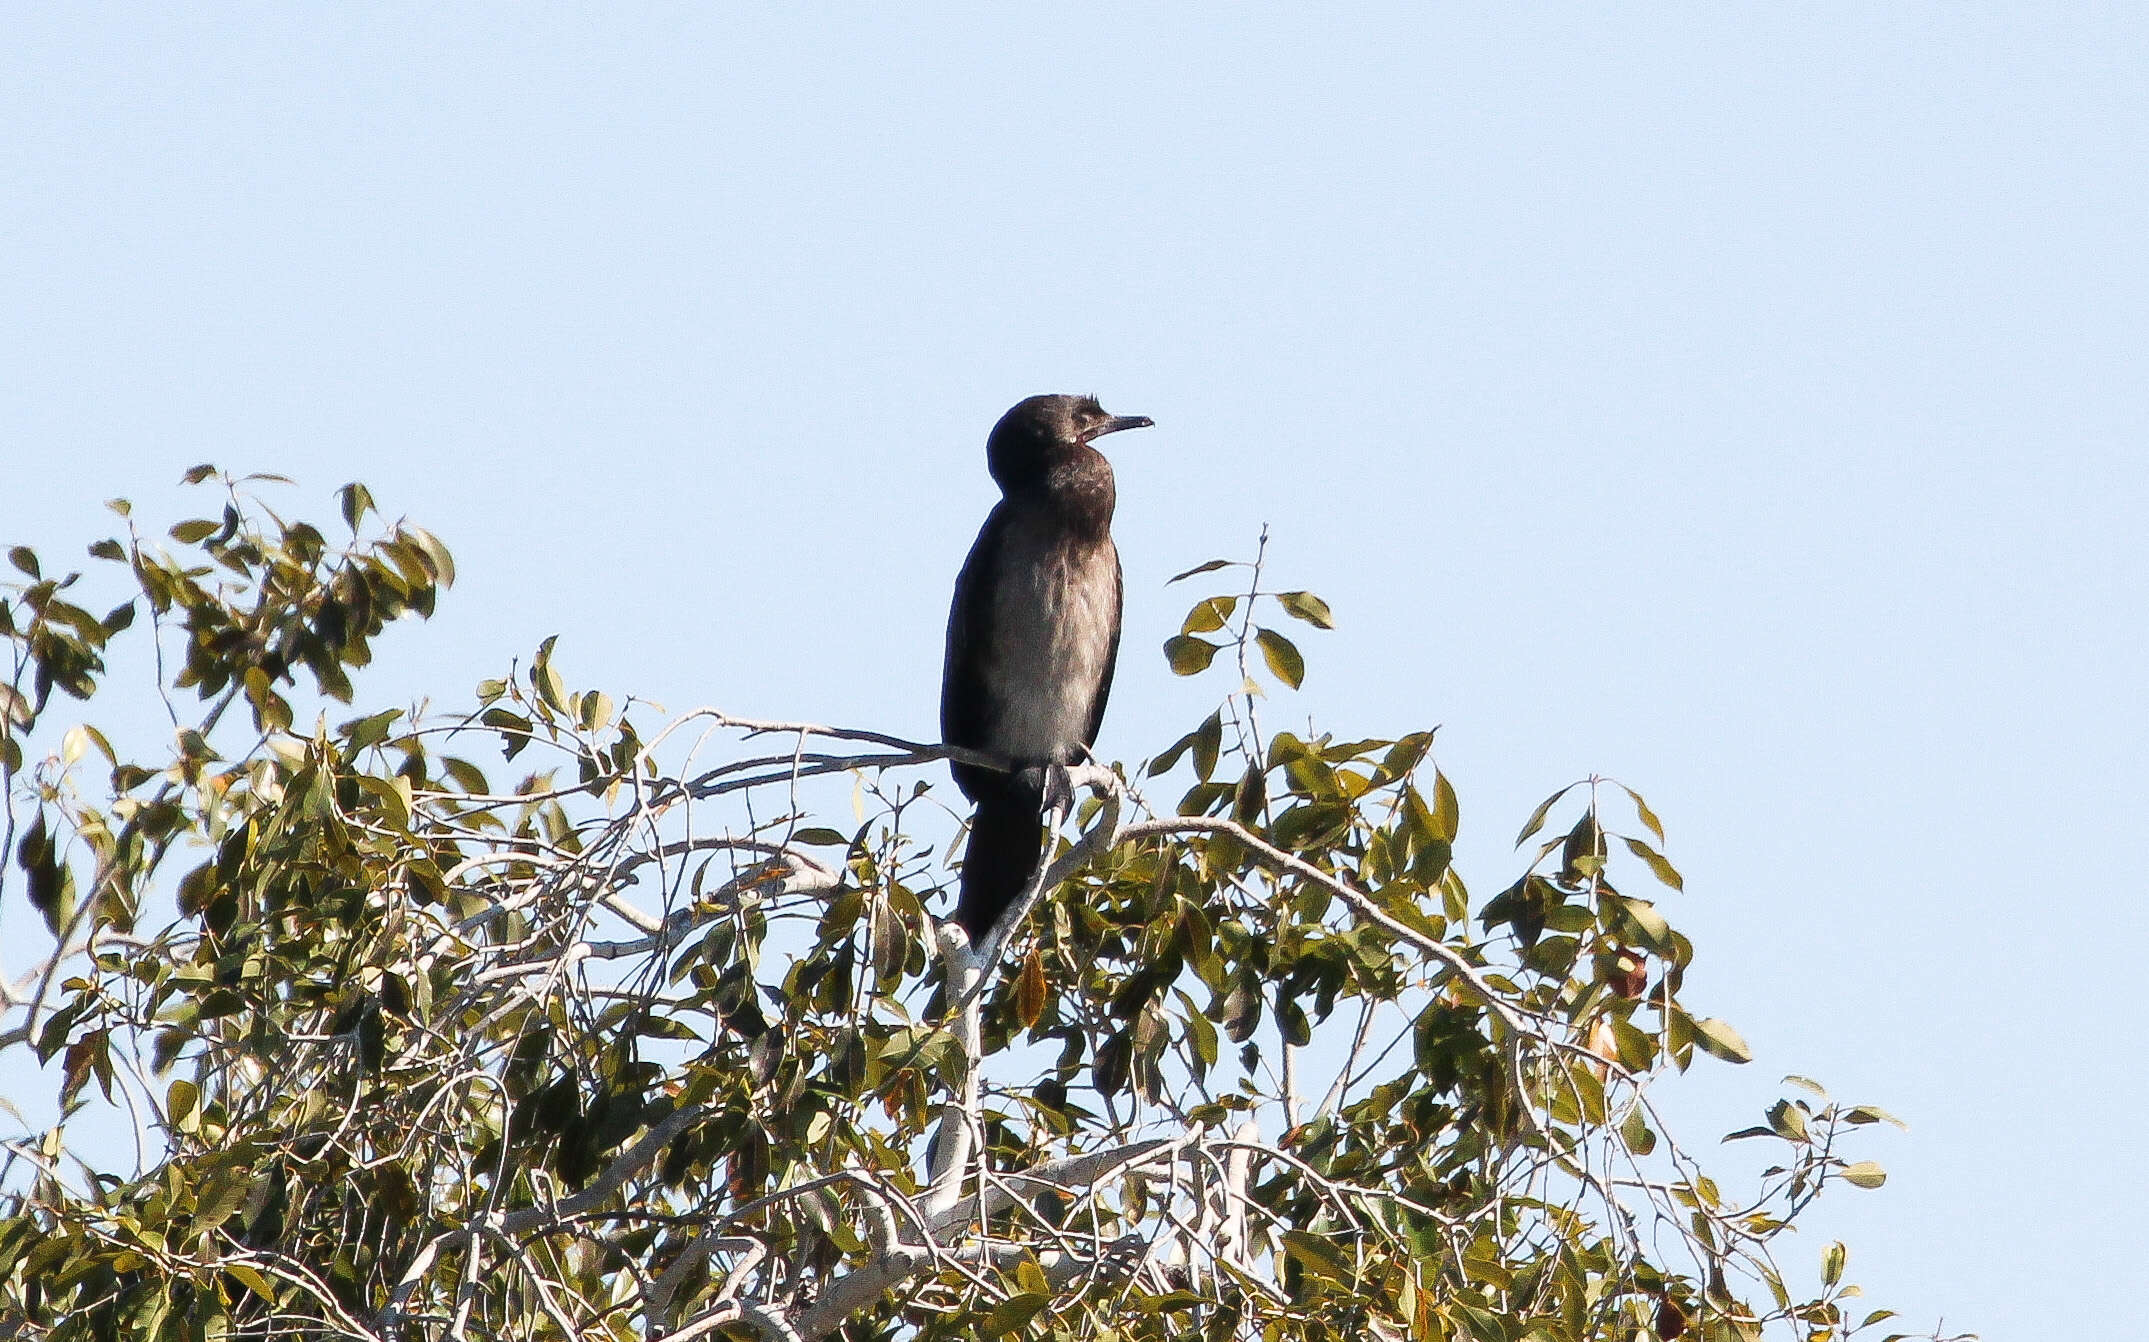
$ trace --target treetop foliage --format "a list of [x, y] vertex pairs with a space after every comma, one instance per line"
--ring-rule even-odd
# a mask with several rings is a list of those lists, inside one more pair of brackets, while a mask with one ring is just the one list
[[[1085, 768], [1031, 916], [981, 957], [947, 924], [959, 819], [945, 805], [944, 748], [865, 730], [681, 712], [569, 683], [552, 640], [449, 713], [359, 704], [356, 680], [388, 622], [432, 613], [455, 568], [445, 545], [346, 486], [339, 528], [283, 519], [249, 478], [189, 472], [219, 507], [153, 537], [115, 500], [126, 534], [90, 545], [91, 572], [57, 572], [19, 546], [1, 604], [0, 759], [6, 794], [4, 908], [33, 907], [42, 943], [14, 946], [0, 989], [0, 1052], [35, 1057], [60, 1118], [10, 1135], [0, 1160], [0, 1326], [33, 1338], [821, 1338], [1299, 1339], [1880, 1338], [1891, 1314], [1857, 1307], [1841, 1244], [1784, 1250], [1821, 1192], [1885, 1179], [1852, 1139], [1890, 1116], [1802, 1080], [1741, 1137], [1779, 1152], [1755, 1187], [1727, 1190], [1664, 1126], [1652, 1090], [1705, 1057], [1746, 1062], [1739, 1033], [1681, 997], [1695, 951], [1667, 911], [1682, 886], [1657, 815], [1626, 785], [1592, 777], [1557, 791], [1522, 825], [1517, 868], [1480, 899], [1451, 864], [1462, 804], [1426, 730], [1370, 739], [1264, 729], [1263, 703], [1308, 677], [1297, 639], [1337, 623], [1319, 596], [1265, 588], [1265, 561], [1206, 563], [1174, 579], [1212, 582], [1163, 649], [1174, 673], [1220, 677], [1217, 710], [1138, 768]], [[125, 637], [148, 641], [170, 744], [141, 752], [72, 713], [108, 693], [107, 659]]]

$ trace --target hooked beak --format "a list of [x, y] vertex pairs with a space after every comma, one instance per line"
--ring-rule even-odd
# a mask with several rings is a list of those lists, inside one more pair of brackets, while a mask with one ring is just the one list
[[1152, 427], [1155, 421], [1145, 416], [1114, 416], [1082, 434], [1081, 441], [1087, 443], [1097, 437], [1126, 430]]

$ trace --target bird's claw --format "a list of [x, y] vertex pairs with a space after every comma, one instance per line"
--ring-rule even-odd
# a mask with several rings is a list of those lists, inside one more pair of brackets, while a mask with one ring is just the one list
[[1044, 813], [1071, 814], [1074, 808], [1075, 788], [1072, 772], [1068, 765], [1056, 762], [1045, 766], [1042, 794], [1042, 809]]

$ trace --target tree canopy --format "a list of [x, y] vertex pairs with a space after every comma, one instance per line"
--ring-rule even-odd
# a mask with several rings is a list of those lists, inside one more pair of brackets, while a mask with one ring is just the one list
[[[958, 832], [941, 746], [863, 729], [683, 712], [568, 682], [550, 640], [442, 713], [362, 703], [359, 681], [388, 622], [432, 613], [455, 568], [445, 545], [347, 485], [339, 525], [287, 520], [259, 495], [273, 480], [200, 469], [209, 514], [152, 533], [115, 500], [124, 533], [94, 542], [83, 574], [16, 547], [0, 613], [7, 909], [35, 908], [44, 940], [9, 947], [0, 1056], [35, 1055], [60, 1119], [10, 1134], [0, 1164], [0, 1326], [33, 1338], [549, 1338], [1578, 1339], [1898, 1336], [1847, 1280], [1845, 1248], [1788, 1238], [1819, 1194], [1885, 1179], [1854, 1139], [1890, 1116], [1799, 1079], [1742, 1137], [1778, 1149], [1757, 1185], [1728, 1189], [1662, 1122], [1652, 1094], [1702, 1058], [1747, 1062], [1739, 1033], [1681, 996], [1696, 950], [1670, 919], [1683, 881], [1639, 792], [1602, 777], [1563, 786], [1521, 824], [1516, 862], [1477, 895], [1450, 863], [1462, 806], [1425, 730], [1366, 737], [1265, 728], [1264, 697], [1306, 678], [1300, 639], [1335, 622], [1312, 592], [1272, 589], [1261, 557], [1181, 573], [1197, 599], [1163, 650], [1172, 672], [1215, 679], [1217, 710], [1139, 766], [1086, 767], [1028, 915], [978, 955], [948, 923]], [[171, 743], [140, 751], [78, 715], [116, 694], [161, 699]], [[128, 638], [153, 646], [154, 684], [111, 682], [106, 659]]]

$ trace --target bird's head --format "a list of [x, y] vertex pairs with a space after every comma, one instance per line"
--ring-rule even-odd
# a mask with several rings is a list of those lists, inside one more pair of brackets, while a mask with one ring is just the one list
[[1114, 416], [1104, 411], [1094, 396], [1060, 394], [1031, 396], [1009, 409], [996, 424], [988, 440], [988, 464], [992, 477], [1006, 491], [1047, 480], [1055, 466], [1077, 455], [1098, 437], [1128, 429], [1151, 427], [1154, 421], [1144, 416]]

